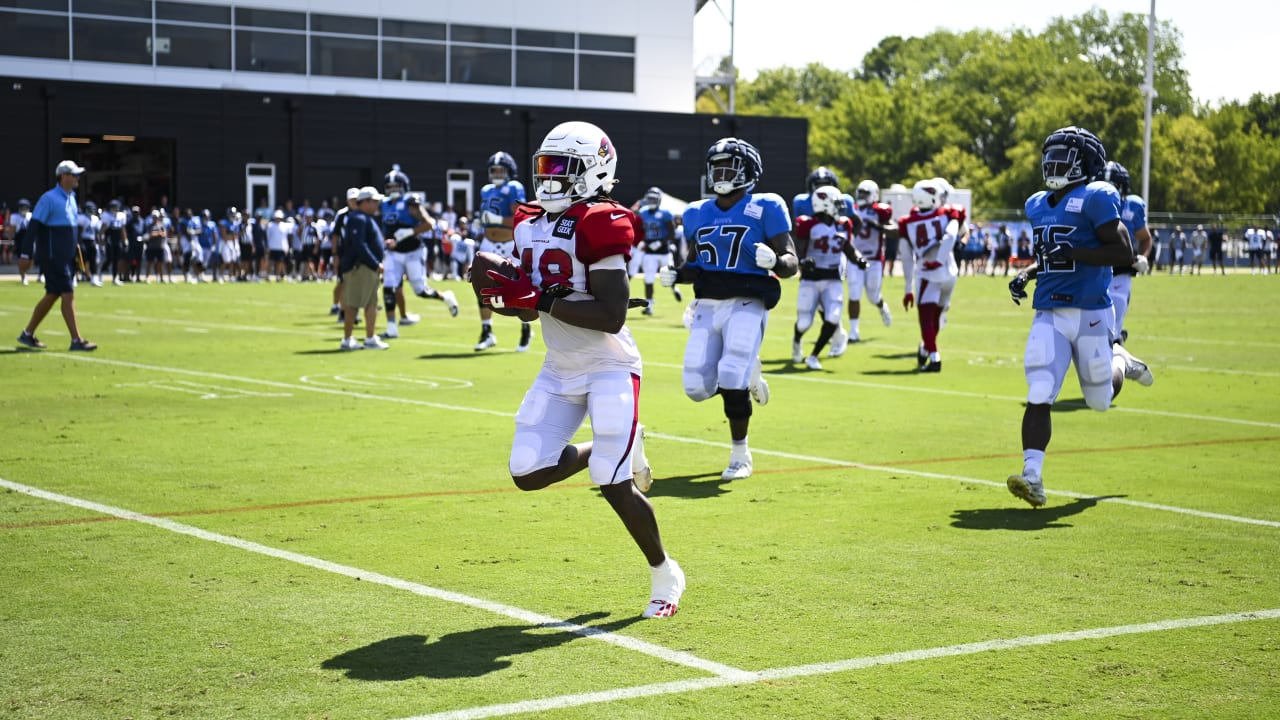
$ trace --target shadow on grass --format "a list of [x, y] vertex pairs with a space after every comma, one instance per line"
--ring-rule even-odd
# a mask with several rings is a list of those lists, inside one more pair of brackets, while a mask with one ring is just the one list
[[[893, 370], [865, 370], [859, 373], [863, 375], [876, 376], [911, 375], [936, 375], [936, 373], [920, 373], [913, 365], [912, 367]], [[915, 358], [914, 354], [909, 357]]]
[[[433, 641], [425, 635], [405, 635], [385, 639], [346, 652], [324, 661], [320, 666], [327, 670], [344, 670], [347, 678], [368, 681], [401, 681], [419, 678], [450, 679], [481, 676], [512, 666], [511, 656], [554, 648], [583, 637], [566, 629], [568, 624], [583, 624], [606, 617], [608, 613], [596, 612], [569, 619], [564, 624], [546, 625], [501, 625], [443, 635]], [[591, 631], [614, 632], [639, 621], [641, 616], [636, 616], [591, 626]]]
[[476, 351], [448, 352], [430, 353], [419, 355], [417, 359], [422, 360], [451, 359], [457, 359], [472, 358], [476, 359], [492, 357], [501, 357], [509, 355], [509, 352], [497, 351]]
[[957, 510], [952, 513], [952, 527], [962, 529], [1031, 531], [1052, 528], [1070, 528], [1072, 524], [1060, 522], [1065, 518], [1084, 512], [1103, 500], [1126, 497], [1122, 495], [1108, 495], [1074, 500], [1064, 505], [1048, 506], [1036, 509], [1027, 507], [1021, 508], [1004, 508]]
[[[663, 496], [696, 499], [716, 497], [725, 494], [729, 491], [727, 487], [731, 482], [721, 478], [720, 471], [695, 475], [673, 476], [655, 476], [654, 482], [647, 495], [651, 497]], [[702, 481], [711, 477], [713, 481]]]

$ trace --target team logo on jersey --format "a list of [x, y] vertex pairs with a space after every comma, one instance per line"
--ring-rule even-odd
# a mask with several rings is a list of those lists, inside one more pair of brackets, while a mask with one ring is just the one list
[[574, 236], [574, 231], [578, 218], [569, 216], [562, 216], [557, 222], [552, 233], [554, 237], [565, 239], [570, 239]]

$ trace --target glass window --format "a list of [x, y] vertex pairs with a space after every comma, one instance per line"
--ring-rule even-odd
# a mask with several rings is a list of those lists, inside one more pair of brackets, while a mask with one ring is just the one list
[[0, 53], [7, 55], [67, 60], [69, 56], [69, 39], [67, 16], [37, 15], [0, 10], [0, 35], [4, 40], [0, 47]]
[[634, 93], [634, 58], [628, 57], [581, 54], [579, 58], [579, 89]]
[[210, 23], [215, 24], [230, 24], [231, 11], [229, 7], [209, 5], [183, 3], [160, 0], [156, 5], [156, 17], [160, 20], [167, 20]]
[[507, 86], [511, 86], [511, 50], [488, 48], [457, 46], [451, 46], [450, 82], [458, 83]]
[[585, 34], [579, 34], [579, 46], [581, 50], [592, 50], [612, 52], [635, 53], [635, 37], [612, 36]]
[[516, 44], [520, 46], [533, 47], [542, 47], [566, 49], [575, 49], [575, 39], [573, 33], [563, 32], [539, 31], [516, 29]]
[[484, 43], [490, 44], [510, 45], [512, 30], [508, 28], [500, 28], [468, 25], [450, 24], [450, 40], [457, 42]]
[[384, 40], [382, 44], [382, 79], [445, 83], [446, 54], [444, 45], [401, 42]]
[[311, 17], [311, 31], [377, 36], [378, 32], [378, 23], [377, 18], [332, 15], [313, 13]]
[[0, 7], [4, 7], [31, 10], [40, 10], [64, 12], [68, 12], [68, 4], [67, 0], [0, 0]]
[[446, 40], [445, 24], [441, 23], [429, 23], [382, 19], [382, 34], [386, 37], [396, 37], [414, 39], [437, 40]]
[[152, 15], [150, 0], [75, 0], [73, 11], [77, 14], [93, 14], [150, 19]]
[[236, 70], [302, 74], [306, 74], [306, 37], [301, 35], [249, 30], [236, 30]]
[[537, 87], [541, 88], [574, 89], [574, 55], [570, 53], [561, 53], [517, 50], [516, 85], [523, 87]]
[[169, 52], [157, 52], [156, 59], [158, 65], [163, 66], [190, 67], [227, 70], [231, 69], [231, 32], [229, 28], [218, 28], [157, 24], [157, 43], [162, 49], [166, 38], [169, 44]]
[[311, 36], [311, 74], [316, 75], [364, 78], [377, 79], [378, 46], [377, 40], [324, 36]]
[[235, 12], [235, 21], [236, 25], [260, 27], [301, 30], [306, 30], [306, 19], [305, 14], [299, 13], [236, 7]]
[[73, 21], [74, 45], [74, 60], [139, 64], [150, 65], [152, 61], [151, 53], [152, 29], [149, 23], [102, 20], [75, 17]]

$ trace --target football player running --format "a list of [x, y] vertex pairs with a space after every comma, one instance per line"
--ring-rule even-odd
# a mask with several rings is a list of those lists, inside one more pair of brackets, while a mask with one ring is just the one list
[[936, 179], [918, 181], [912, 189], [913, 210], [898, 220], [900, 243], [899, 257], [903, 259], [905, 290], [902, 307], [909, 311], [916, 306], [921, 336], [921, 343], [917, 357], [919, 372], [941, 372], [941, 360], [936, 341], [959, 274], [954, 249], [961, 232], [964, 212], [945, 205], [946, 186], [940, 185]]
[[[403, 280], [406, 276], [417, 297], [443, 301], [452, 317], [456, 317], [459, 311], [453, 291], [440, 292], [428, 285], [425, 269], [425, 248], [420, 235], [434, 228], [434, 219], [427, 213], [420, 196], [411, 191], [409, 178], [398, 165], [394, 165], [385, 178], [386, 197], [381, 204], [381, 219], [386, 252], [383, 273], [383, 303], [387, 319], [386, 329], [382, 337], [390, 339], [399, 337], [396, 319], [397, 297]], [[402, 318], [402, 324], [409, 325], [417, 321], [417, 316], [406, 314]]]
[[[820, 187], [840, 187], [838, 176], [831, 170], [824, 166], [820, 166], [808, 175], [806, 182], [806, 192], [797, 194], [792, 198], [791, 217], [796, 218], [815, 215], [812, 201], [812, 193]], [[831, 340], [831, 349], [828, 357], [838, 357], [846, 352], [848, 343], [852, 340], [857, 341], [845, 328], [842, 321], [838, 320], [835, 334]], [[845, 193], [843, 197], [845, 209], [854, 208], [854, 199]]]
[[706, 182], [716, 196], [692, 203], [682, 214], [689, 249], [687, 261], [680, 269], [664, 268], [659, 279], [667, 288], [678, 282], [692, 282], [696, 300], [683, 362], [683, 383], [686, 396], [699, 403], [719, 394], [730, 429], [732, 443], [729, 464], [720, 477], [725, 480], [745, 479], [752, 475], [752, 458], [747, 440], [753, 400], [762, 406], [769, 401], [769, 388], [761, 373], [759, 353], [770, 310], [778, 303], [782, 291], [778, 278], [793, 277], [800, 269], [791, 233], [792, 225], [784, 200], [776, 194], [751, 192], [762, 174], [762, 160], [755, 146], [739, 138], [729, 137], [715, 141], [706, 154]]
[[[567, 122], [552, 128], [533, 157], [535, 192], [541, 206], [523, 204], [516, 209], [513, 234], [520, 274], [514, 279], [489, 271], [499, 286], [482, 291], [493, 309], [517, 309], [523, 321], [539, 319], [546, 348], [545, 362], [518, 409], [508, 470], [518, 488], [529, 491], [547, 487], [586, 469], [651, 566], [651, 598], [643, 617], [669, 617], [676, 613], [686, 581], [680, 566], [664, 550], [653, 508], [641, 490], [647, 490], [653, 479], [643, 449], [643, 430], [637, 420], [642, 365], [640, 354], [625, 321], [629, 302], [628, 260], [637, 233], [634, 213], [609, 197], [617, 165], [616, 149], [601, 129], [586, 122]], [[583, 443], [570, 442], [588, 415], [593, 439]]]
[[1028, 391], [1021, 429], [1024, 465], [1021, 473], [1007, 477], [1008, 491], [1037, 508], [1046, 503], [1042, 475], [1045, 452], [1051, 437], [1051, 406], [1058, 396], [1069, 365], [1073, 363], [1087, 406], [1099, 412], [1107, 410], [1127, 378], [1149, 386], [1154, 380], [1149, 368], [1112, 340], [1114, 314], [1108, 292], [1113, 266], [1129, 266], [1135, 261], [1127, 230], [1121, 222], [1122, 200], [1118, 190], [1106, 181], [1090, 181], [1104, 172], [1106, 164], [1105, 148], [1099, 139], [1086, 129], [1070, 126], [1052, 132], [1042, 144], [1042, 172], [1047, 190], [1038, 191], [1025, 202], [1025, 213], [1033, 228], [1035, 261], [1008, 284], [1015, 304], [1028, 297], [1025, 287], [1032, 278], [1036, 281], [1032, 306], [1036, 311], [1025, 347], [1024, 368]]
[[[513, 228], [516, 208], [526, 200], [526, 189], [517, 178], [518, 170], [514, 157], [503, 151], [498, 151], [489, 157], [487, 164], [490, 182], [482, 188], [480, 213], [484, 234], [477, 251], [491, 252], [507, 258], [515, 258], [514, 251]], [[492, 329], [492, 309], [481, 302], [480, 311], [482, 327], [480, 339], [473, 349], [478, 352], [495, 346], [497, 341]], [[533, 334], [531, 322], [523, 321], [521, 328], [521, 338], [516, 350], [524, 353], [529, 349]]]
[[[803, 363], [811, 370], [822, 370], [818, 357], [839, 326], [843, 304], [841, 268], [843, 259], [847, 258], [854, 267], [865, 269], [868, 263], [854, 247], [852, 240], [860, 230], [861, 220], [844, 215], [844, 199], [835, 185], [816, 188], [811, 194], [811, 203], [814, 213], [813, 217], [801, 216], [796, 219], [795, 243], [799, 262], [800, 278], [797, 302], [797, 317], [793, 338], [793, 363]], [[822, 312], [823, 322], [812, 354], [805, 356], [802, 347], [802, 336], [812, 325], [819, 307]]]
[[860, 224], [853, 240], [853, 246], [866, 261], [866, 267], [849, 267], [846, 274], [848, 310], [850, 322], [849, 337], [851, 341], [859, 341], [860, 301], [864, 291], [869, 302], [877, 308], [884, 327], [891, 327], [892, 317], [888, 304], [883, 300], [882, 289], [883, 284], [886, 236], [898, 229], [892, 218], [892, 208], [887, 204], [879, 202], [879, 186], [870, 179], [861, 181], [855, 190], [854, 204], [850, 210], [850, 216], [858, 219]]
[[[642, 252], [640, 266], [643, 276], [647, 305], [643, 311], [644, 315], [653, 315], [654, 295], [654, 284], [661, 267], [675, 266], [673, 253], [675, 248], [677, 223], [673, 213], [660, 207], [664, 192], [658, 187], [650, 187], [636, 213], [643, 231], [643, 237], [640, 242], [640, 248]], [[677, 302], [682, 302], [683, 298], [679, 289], [673, 286], [672, 291]]]
[[1145, 274], [1149, 268], [1147, 257], [1153, 243], [1150, 231], [1147, 225], [1147, 208], [1145, 200], [1141, 196], [1131, 193], [1130, 177], [1127, 169], [1118, 162], [1108, 161], [1103, 172], [1099, 178], [1112, 184], [1121, 196], [1121, 221], [1128, 233], [1136, 259], [1130, 264], [1112, 267], [1113, 276], [1107, 291], [1114, 309], [1115, 318], [1113, 326], [1119, 342], [1125, 342], [1128, 336], [1125, 321], [1131, 300], [1131, 291], [1134, 275]]

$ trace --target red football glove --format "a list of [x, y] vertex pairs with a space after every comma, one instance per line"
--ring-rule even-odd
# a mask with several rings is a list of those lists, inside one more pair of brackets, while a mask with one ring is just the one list
[[941, 267], [942, 263], [938, 261], [925, 261], [922, 265], [923, 269], [927, 271], [936, 269]]
[[903, 304], [904, 310], [910, 311], [914, 304], [915, 299], [913, 293], [906, 293], [903, 297]]
[[492, 307], [496, 309], [535, 309], [542, 294], [540, 290], [535, 287], [530, 276], [522, 272], [514, 280], [494, 270], [487, 270], [487, 276], [500, 283], [499, 287], [487, 288], [480, 290], [484, 300]]

